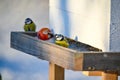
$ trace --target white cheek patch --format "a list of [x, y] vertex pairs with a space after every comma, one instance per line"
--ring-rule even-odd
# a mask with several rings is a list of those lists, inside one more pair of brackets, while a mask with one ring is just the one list
[[27, 24], [30, 24], [31, 22], [32, 21], [28, 21]]
[[46, 31], [43, 31], [43, 34], [48, 34], [48, 33], [47, 29]]
[[62, 37], [57, 37], [56, 40], [60, 40], [58, 41], [62, 40]]

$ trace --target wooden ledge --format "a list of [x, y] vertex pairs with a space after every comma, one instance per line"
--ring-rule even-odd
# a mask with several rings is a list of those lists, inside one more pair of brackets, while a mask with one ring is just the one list
[[[41, 59], [44, 60], [57, 64], [57, 65], [62, 67], [66, 69], [69, 69], [79, 71], [120, 71], [120, 52], [101, 52], [101, 50], [97, 48], [95, 48], [89, 45], [76, 41], [73, 40], [68, 38], [69, 44], [70, 42], [70, 46], [69, 48], [65, 48], [57, 45], [48, 41], [44, 41], [40, 40], [37, 38], [37, 34], [33, 32], [29, 33], [21, 32], [12, 32], [11, 35], [11, 47], [15, 49], [19, 50], [28, 54], [32, 55]], [[54, 42], [54, 39], [53, 40]]]

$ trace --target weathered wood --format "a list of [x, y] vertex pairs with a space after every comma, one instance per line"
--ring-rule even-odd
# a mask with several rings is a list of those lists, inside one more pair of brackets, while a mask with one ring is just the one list
[[56, 45], [55, 44], [40, 40], [37, 38], [27, 35], [20, 33], [12, 33], [11, 36], [11, 47], [24, 52], [37, 57], [41, 59], [46, 60], [50, 62], [52, 62], [65, 68], [72, 69], [74, 66], [73, 67], [74, 63], [74, 53], [76, 53], [76, 51], [66, 48]]
[[[75, 41], [71, 39], [71, 40], [69, 38], [69, 41], [72, 41], [71, 44], [72, 44], [70, 49], [68, 48], [65, 48], [49, 42], [40, 40], [37, 37], [36, 39], [37, 34], [35, 33], [30, 32], [30, 33], [14, 32], [12, 32], [11, 35], [11, 47], [15, 48], [16, 49], [27, 53], [35, 56], [40, 58], [54, 63], [68, 69], [74, 69], [74, 56], [77, 51], [78, 50], [74, 50], [72, 49], [71, 48], [73, 48], [74, 43], [72, 43]], [[85, 50], [84, 48], [83, 50]], [[30, 35], [32, 36], [29, 36]]]
[[103, 72], [102, 75], [102, 80], [118, 80], [118, 73], [116, 72]]
[[83, 70], [90, 71], [120, 71], [120, 62], [119, 64], [120, 60], [120, 53], [119, 52], [113, 53], [115, 52], [94, 52], [96, 53], [95, 55], [93, 51], [93, 53], [91, 54], [88, 53], [84, 54], [84, 58], [82, 59], [84, 59], [83, 64]]
[[49, 63], [49, 80], [64, 80], [64, 68], [61, 67], [53, 63]]
[[[68, 69], [80, 71], [110, 71], [108, 70], [116, 71], [120, 71], [120, 56], [120, 52], [99, 52], [89, 51], [92, 50], [101, 51], [98, 49], [93, 49], [95, 47], [88, 46], [83, 48], [87, 48], [85, 49], [78, 49], [82, 47], [79, 47], [80, 44], [83, 45], [79, 42], [75, 42], [74, 40], [69, 39], [69, 43], [71, 43], [71, 46], [68, 48], [62, 47], [50, 42], [46, 41], [40, 40], [36, 37], [38, 35], [35, 33], [30, 33], [16, 32], [12, 32], [11, 35], [11, 47], [24, 52], [31, 55], [35, 56], [41, 59], [46, 60], [50, 62], [54, 63], [66, 69]], [[88, 52], [87, 52], [83, 50], [88, 50]], [[88, 49], [91, 47], [92, 49]], [[77, 46], [75, 47], [76, 44]], [[78, 43], [79, 45], [77, 45]], [[75, 48], [77, 49], [74, 49]]]
[[[74, 50], [81, 51], [102, 51], [102, 50], [94, 47], [90, 45], [77, 41], [73, 40], [74, 39], [68, 38], [66, 36], [68, 43], [69, 41], [69, 48]], [[29, 35], [35, 37], [37, 36], [37, 33], [35, 32], [21, 32], [21, 33]], [[50, 42], [49, 40], [48, 42]], [[54, 43], [53, 41], [52, 43]], [[15, 31], [15, 33], [16, 33], [16, 32]], [[54, 39], [54, 38], [53, 37], [53, 39]]]
[[69, 44], [69, 48], [74, 50], [81, 51], [100, 51], [101, 53], [102, 50], [89, 45], [78, 41], [76, 41], [72, 39], [66, 37], [70, 45]]

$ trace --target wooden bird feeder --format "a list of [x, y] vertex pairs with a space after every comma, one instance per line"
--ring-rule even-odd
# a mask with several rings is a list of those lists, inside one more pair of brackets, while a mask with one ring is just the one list
[[83, 71], [84, 74], [90, 76], [102, 76], [102, 80], [118, 80], [118, 76], [120, 73], [120, 52], [103, 52], [99, 49], [83, 43], [73, 40], [69, 38], [67, 38], [67, 39], [70, 44], [69, 48], [67, 48], [54, 44], [54, 39], [51, 39], [51, 41], [44, 41], [37, 38], [37, 33], [35, 32], [11, 32], [11, 47], [13, 48], [21, 51], [39, 58], [40, 59], [44, 60], [49, 61], [49, 80], [64, 80], [64, 69], [69, 69], [75, 71]]

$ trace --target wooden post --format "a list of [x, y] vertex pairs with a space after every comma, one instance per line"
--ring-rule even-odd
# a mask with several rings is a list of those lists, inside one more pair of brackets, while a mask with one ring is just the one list
[[102, 72], [102, 80], [118, 80], [118, 73], [114, 72]]
[[49, 80], [64, 80], [64, 68], [61, 67], [53, 63], [49, 63]]

